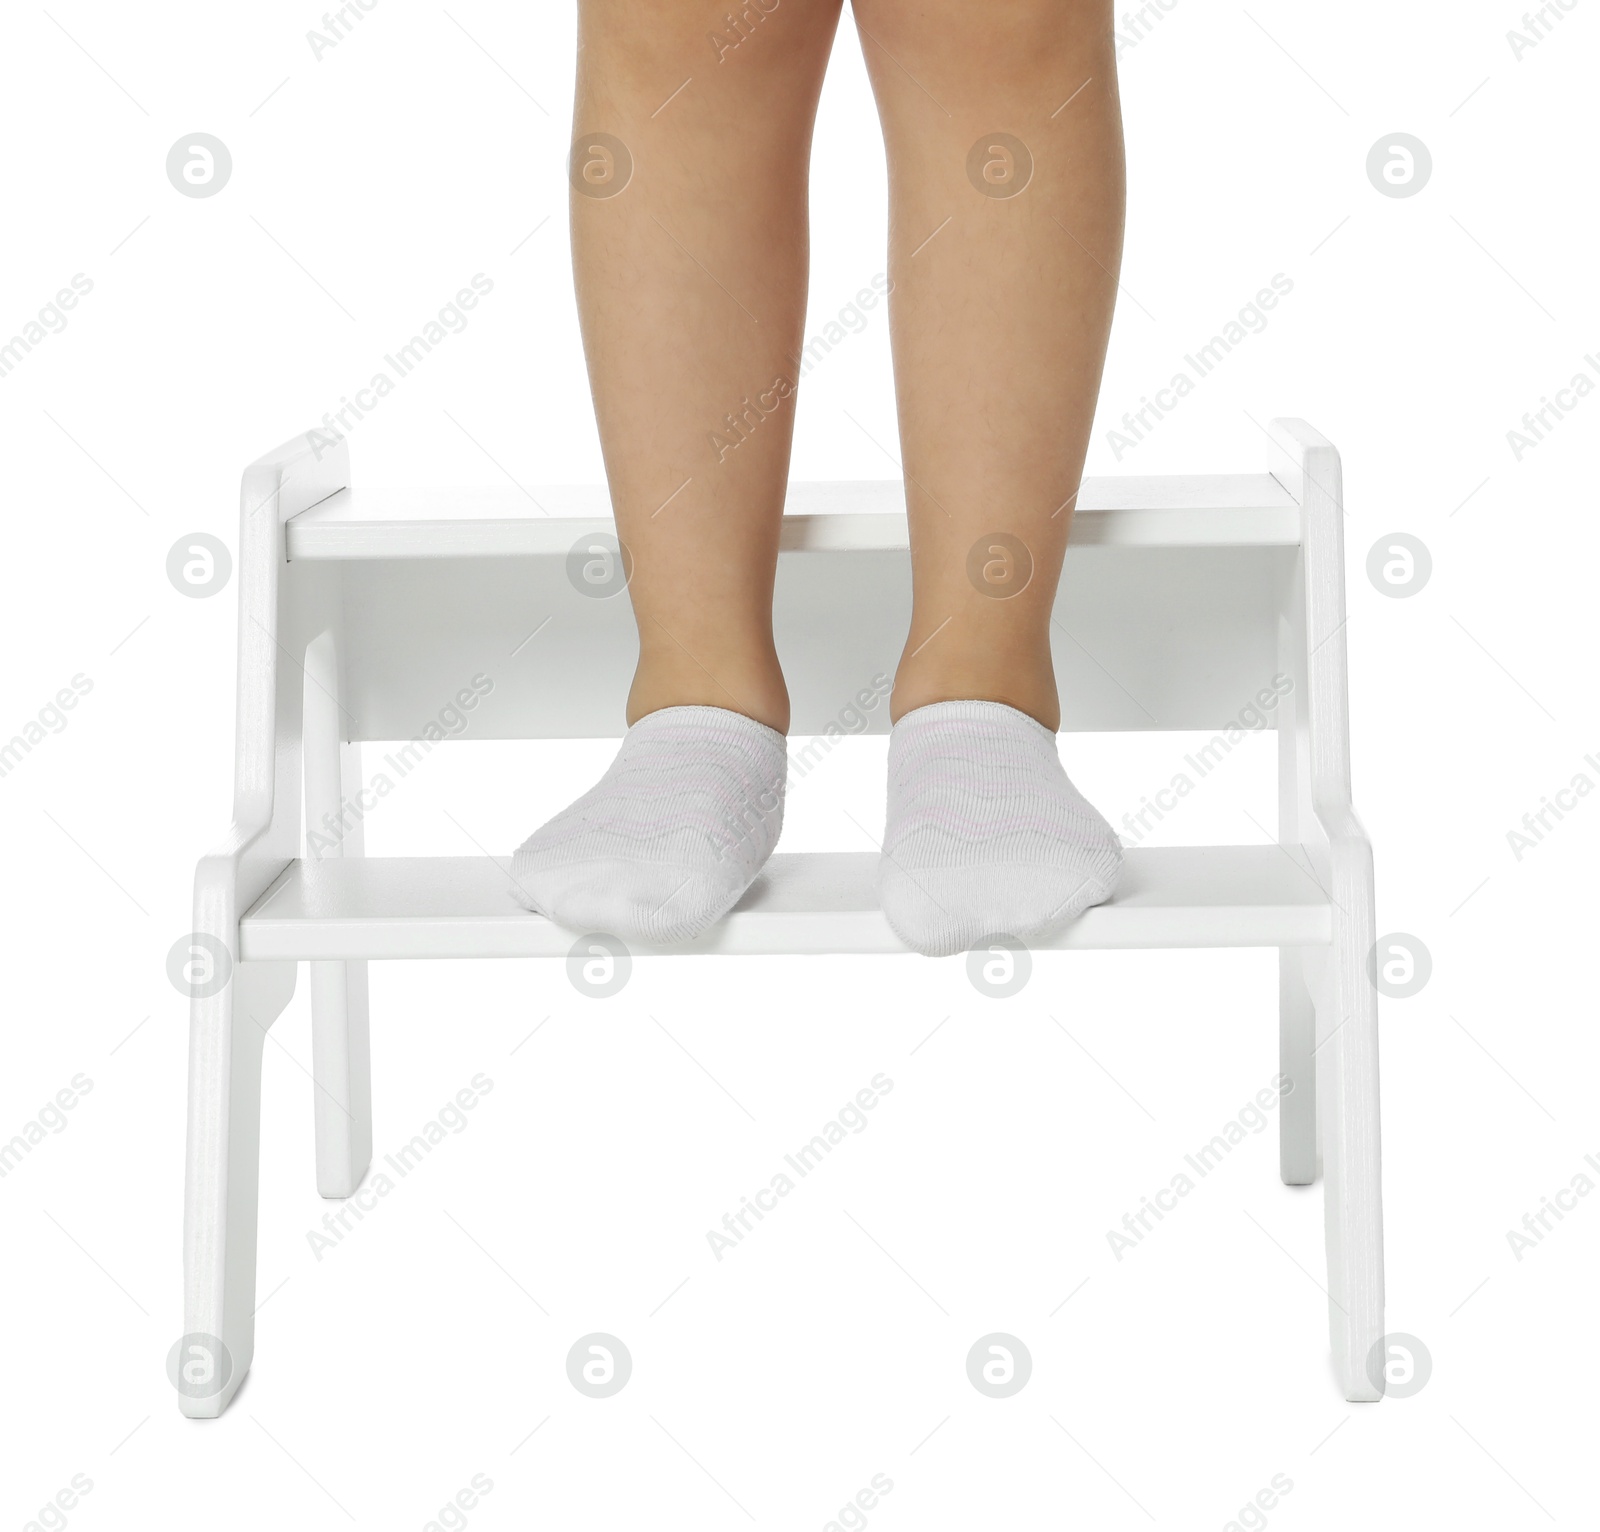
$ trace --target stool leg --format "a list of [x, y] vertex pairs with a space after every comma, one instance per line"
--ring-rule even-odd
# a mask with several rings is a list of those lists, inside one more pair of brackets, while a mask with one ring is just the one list
[[[346, 1198], [358, 1188], [372, 1160], [372, 1138], [367, 964], [364, 960], [311, 962], [312, 1040], [317, 1188], [324, 1198]], [[362, 816], [372, 797], [364, 791], [359, 743], [345, 742], [346, 722], [340, 708], [340, 665], [333, 633], [324, 632], [307, 647], [303, 736], [308, 862], [364, 856]]]
[[312, 1043], [317, 1190], [323, 1198], [346, 1198], [355, 1192], [366, 1174], [372, 1155], [368, 974], [366, 961], [320, 961], [311, 963]]
[[215, 1418], [223, 1412], [245, 1375], [253, 1358], [261, 1076], [265, 1034], [292, 998], [297, 966], [294, 962], [240, 962], [222, 993], [192, 1003], [184, 1244], [184, 1367], [191, 1389], [180, 1393], [180, 1411], [191, 1418]]
[[1285, 1185], [1309, 1185], [1315, 1181], [1317, 1172], [1315, 1064], [1315, 1010], [1305, 975], [1301, 949], [1290, 947], [1279, 948], [1280, 1041], [1280, 1072], [1289, 1081], [1280, 1100], [1280, 1174]]
[[1378, 1070], [1377, 997], [1365, 974], [1364, 949], [1358, 953], [1355, 942], [1338, 943], [1332, 958], [1329, 991], [1332, 1003], [1318, 1009], [1316, 1067], [1324, 1188], [1332, 1350], [1336, 1369], [1348, 1401], [1374, 1401], [1382, 1397], [1381, 1384], [1374, 1384], [1368, 1373], [1368, 1357], [1383, 1335], [1384, 1294]]

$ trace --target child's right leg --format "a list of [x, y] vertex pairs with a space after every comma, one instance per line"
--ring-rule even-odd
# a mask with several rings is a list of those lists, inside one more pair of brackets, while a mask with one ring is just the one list
[[683, 941], [721, 916], [757, 873], [780, 829], [789, 702], [772, 639], [771, 603], [791, 441], [808, 269], [807, 179], [813, 118], [842, 0], [793, 0], [736, 8], [730, 28], [727, 0], [581, 0], [572, 223], [577, 302], [619, 537], [633, 559], [630, 589], [641, 652], [625, 715], [631, 727], [614, 766], [597, 788], [535, 834], [519, 853], [513, 871], [527, 903], [567, 926], [659, 942]]

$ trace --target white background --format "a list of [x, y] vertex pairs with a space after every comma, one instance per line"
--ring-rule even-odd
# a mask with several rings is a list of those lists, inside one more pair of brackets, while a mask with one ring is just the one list
[[[94, 689], [0, 784], [8, 972], [0, 1137], [21, 1131], [79, 1073], [93, 1088], [0, 1185], [0, 1527], [24, 1527], [79, 1473], [92, 1481], [67, 1526], [421, 1528], [478, 1473], [493, 1481], [469, 1526], [821, 1528], [878, 1473], [893, 1481], [874, 1528], [1225, 1526], [1278, 1473], [1294, 1488], [1252, 1525], [1531, 1527], [1592, 1517], [1595, 1195], [1517, 1260], [1506, 1234], [1600, 1155], [1593, 971], [1595, 796], [1518, 861], [1506, 833], [1593, 763], [1594, 397], [1517, 461], [1505, 433], [1579, 371], [1600, 375], [1593, 212], [1595, 8], [1581, 0], [1544, 41], [1514, 57], [1520, 4], [1174, 5], [1121, 59], [1130, 159], [1128, 259], [1090, 473], [1260, 470], [1270, 416], [1304, 415], [1344, 452], [1356, 802], [1377, 846], [1379, 929], [1420, 936], [1435, 966], [1420, 995], [1382, 1007], [1388, 1326], [1425, 1342], [1434, 1374], [1415, 1397], [1346, 1405], [1329, 1365], [1319, 1192], [1278, 1183], [1274, 1119], [1119, 1263], [1105, 1236], [1276, 1072], [1275, 967], [1270, 952], [1054, 955], [1010, 1002], [979, 997], [958, 960], [659, 960], [604, 1004], [577, 995], [556, 964], [380, 965], [372, 982], [377, 1147], [398, 1148], [480, 1071], [494, 1088], [433, 1156], [320, 1262], [306, 1239], [328, 1209], [314, 1190], [306, 983], [267, 1046], [256, 1365], [221, 1422], [181, 1420], [163, 1363], [179, 1331], [186, 1010], [163, 965], [189, 918], [192, 864], [225, 830], [231, 787], [234, 590], [193, 601], [167, 582], [168, 548], [197, 530], [234, 542], [242, 465], [320, 419], [478, 271], [495, 284], [473, 319], [351, 434], [356, 483], [563, 483], [600, 478], [565, 245], [574, 20], [567, 6], [380, 1], [354, 34], [314, 60], [311, 6], [59, 2], [6, 12], [1, 343], [81, 271], [94, 291], [0, 383], [5, 543], [3, 738], [81, 673]], [[464, 852], [456, 817], [505, 850], [594, 779], [613, 747], [462, 744], [438, 753], [367, 823], [370, 852]], [[852, 23], [844, 21], [817, 134], [811, 331], [884, 267], [883, 157]], [[883, 311], [805, 381], [794, 477], [885, 477], [895, 428]], [[883, 741], [846, 744], [794, 790], [787, 847], [866, 848], [844, 811], [881, 823]], [[879, 1071], [895, 1088], [840, 1150], [720, 1264], [704, 1236]], [[1107, 430], [1280, 271], [1294, 292], [1148, 439], [1116, 463]], [[1204, 784], [1151, 840], [1251, 842], [1272, 822], [1271, 739], [1258, 738]], [[1194, 739], [1065, 739], [1067, 766], [1114, 823], [1169, 778]], [[636, 1370], [616, 1398], [588, 1400], [566, 1381], [567, 1348], [590, 1330], [621, 1336]], [[993, 1402], [966, 1381], [966, 1350], [990, 1330], [1022, 1337], [1035, 1362], [1027, 1389]], [[212, 199], [178, 196], [163, 171], [173, 140], [203, 130], [229, 145], [233, 179]], [[1365, 577], [1367, 549], [1395, 530], [1424, 540], [1435, 572], [1419, 595], [1392, 600]], [[1399, 130], [1427, 143], [1435, 171], [1416, 197], [1380, 196], [1364, 172], [1369, 148]]]

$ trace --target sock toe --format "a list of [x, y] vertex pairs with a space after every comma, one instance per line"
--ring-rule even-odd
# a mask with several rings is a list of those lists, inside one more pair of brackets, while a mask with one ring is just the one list
[[680, 865], [603, 858], [555, 868], [541, 868], [535, 856], [518, 854], [512, 869], [518, 903], [577, 934], [601, 930], [630, 942], [670, 946], [690, 941], [727, 912], [748, 886], [738, 879], [719, 881]]
[[887, 871], [880, 882], [880, 898], [888, 922], [905, 944], [929, 956], [946, 956], [969, 950], [986, 937], [1004, 934], [1022, 940], [1059, 929], [1087, 909], [1106, 900], [1115, 889], [1116, 871], [1092, 867], [1021, 868], [997, 866], [988, 868], [918, 869], [915, 873]]

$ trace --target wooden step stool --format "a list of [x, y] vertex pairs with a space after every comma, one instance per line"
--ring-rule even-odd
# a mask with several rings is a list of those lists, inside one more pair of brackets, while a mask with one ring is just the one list
[[[252, 1361], [261, 1069], [265, 1032], [291, 999], [300, 960], [311, 968], [318, 1191], [348, 1197], [366, 1174], [372, 1151], [366, 962], [376, 958], [567, 957], [574, 937], [512, 901], [506, 857], [367, 859], [349, 801], [362, 789], [360, 742], [407, 740], [482, 676], [493, 680], [470, 715], [473, 739], [618, 737], [637, 644], [625, 596], [598, 599], [583, 587], [616, 544], [604, 490], [552, 490], [542, 506], [515, 492], [352, 489], [345, 444], [307, 436], [263, 457], [244, 473], [239, 548], [239, 659], [234, 820], [225, 843], [197, 865], [194, 956], [211, 978], [192, 984], [185, 1252], [184, 1414], [219, 1416]], [[1281, 1107], [1281, 1178], [1306, 1185], [1324, 1171], [1332, 1351], [1347, 1399], [1378, 1399], [1368, 1360], [1384, 1329], [1376, 995], [1367, 969], [1374, 938], [1372, 850], [1351, 806], [1340, 462], [1333, 446], [1301, 421], [1278, 420], [1270, 474], [1085, 480], [1057, 602], [1055, 662], [1071, 730], [1216, 730], [1274, 691], [1280, 762], [1278, 845], [1129, 849], [1119, 892], [1046, 945], [1054, 948], [1275, 947], [1279, 950], [1281, 1071], [1294, 1082]], [[795, 735], [821, 734], [875, 675], [892, 676], [909, 623], [910, 587], [903, 491], [899, 483], [794, 485], [784, 523], [775, 605], [776, 640], [792, 697]], [[905, 953], [876, 904], [872, 854], [778, 854], [736, 909], [687, 951], [702, 953]], [[351, 828], [332, 838], [320, 828], [344, 815]], [[302, 856], [301, 789], [312, 848]]]

